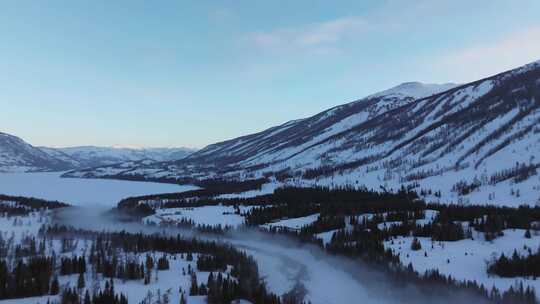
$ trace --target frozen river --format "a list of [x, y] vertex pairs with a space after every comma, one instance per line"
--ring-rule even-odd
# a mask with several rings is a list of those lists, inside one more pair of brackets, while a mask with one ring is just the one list
[[0, 173], [0, 194], [19, 196], [35, 197], [50, 200], [56, 200], [79, 206], [89, 206], [114, 207], [121, 199], [132, 196], [137, 196], [150, 194], [179, 192], [191, 190], [197, 188], [194, 186], [184, 186], [169, 184], [145, 182], [125, 181], [116, 180], [96, 179], [60, 178], [61, 173], [58, 172], [48, 173]]

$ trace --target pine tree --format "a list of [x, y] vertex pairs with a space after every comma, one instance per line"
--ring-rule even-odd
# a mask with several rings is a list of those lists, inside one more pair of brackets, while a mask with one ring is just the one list
[[187, 300], [184, 294], [185, 293], [182, 293], [180, 299], [180, 304], [187, 304]]
[[192, 273], [191, 278], [191, 284], [190, 291], [190, 295], [198, 295], [199, 293], [199, 288], [197, 280], [197, 277], [195, 273]]
[[77, 287], [78, 289], [82, 289], [85, 288], [85, 282], [84, 273], [81, 272], [79, 275], [77, 283]]
[[422, 247], [420, 241], [416, 238], [414, 238], [411, 244], [411, 250], [416, 251], [420, 250]]
[[84, 302], [82, 303], [87, 304], [92, 304], [91, 301], [90, 294], [88, 290], [86, 290], [84, 298]]
[[50, 295], [55, 295], [59, 294], [59, 283], [58, 278], [59, 277], [55, 276], [54, 277], [51, 284], [50, 291]]

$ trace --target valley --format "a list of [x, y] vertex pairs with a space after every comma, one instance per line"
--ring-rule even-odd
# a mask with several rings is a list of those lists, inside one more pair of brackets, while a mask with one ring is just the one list
[[184, 186], [156, 183], [130, 182], [114, 180], [85, 180], [79, 179], [61, 178], [62, 172], [41, 172], [37, 173], [0, 173], [0, 194], [16, 196], [33, 197], [51, 200], [63, 201], [75, 206], [96, 207], [100, 208], [109, 207], [113, 207], [123, 198], [130, 196], [138, 196], [156, 193], [173, 193], [196, 189], [197, 187], [188, 185]]
[[538, 169], [540, 97], [540, 62], [536, 62], [467, 84], [426, 84], [410, 82], [331, 109], [311, 117], [291, 121], [264, 131], [209, 145], [198, 151], [181, 148], [155, 148], [139, 149], [96, 147], [52, 148], [32, 146], [16, 136], [0, 133], [0, 258], [0, 303], [122, 304], [128, 303], [269, 303], [300, 304], [353, 303], [359, 299], [366, 303], [537, 303], [539, 290], [540, 188]]
[[7, 0], [0, 4], [0, 304], [540, 304], [540, 33], [540, 0], [365, 1], [257, 1]]
[[516, 207], [523, 204], [534, 205], [540, 200], [540, 181], [536, 172], [539, 165], [537, 161], [540, 141], [539, 116], [539, 88], [540, 62], [536, 61], [524, 66], [466, 84], [456, 85], [429, 85], [418, 83], [409, 83], [338, 106], [310, 117], [287, 122], [260, 132], [212, 144], [179, 160], [165, 162], [129, 163], [70, 171], [65, 177], [112, 178], [180, 183], [219, 178], [240, 181], [264, 179], [269, 189], [282, 185], [366, 187], [375, 190], [396, 191], [402, 187], [415, 190], [429, 202], [501, 205]]
[[[92, 203], [105, 200], [95, 199], [79, 200], [97, 193], [92, 179], [79, 179], [80, 186], [73, 188], [72, 201], [65, 201], [76, 206], [44, 211], [50, 203], [43, 201], [21, 213], [11, 214], [10, 208], [27, 205], [17, 197], [1, 198], [6, 209], [1, 218], [4, 256], [9, 259], [32, 252], [32, 242], [42, 250], [38, 256], [60, 253], [63, 257], [83, 256], [91, 264], [91, 250], [101, 238], [131, 238], [141, 234], [154, 238], [196, 240], [231, 246], [253, 258], [258, 268], [257, 273], [269, 292], [274, 293], [287, 303], [308, 303], [349, 302], [361, 298], [370, 303], [453, 303], [457, 301], [497, 302], [494, 286], [499, 295], [525, 303], [530, 300], [527, 294], [508, 295], [509, 288], [537, 288], [533, 279], [507, 279], [490, 276], [486, 272], [489, 263], [502, 254], [511, 255], [514, 249], [525, 255], [539, 239], [534, 229], [529, 239], [524, 236], [525, 229], [515, 229], [540, 220], [540, 210], [522, 211], [528, 218], [499, 227], [468, 220], [485, 213], [492, 217], [497, 215], [512, 218], [512, 210], [492, 210], [481, 207], [470, 211], [432, 205], [426, 206], [411, 200], [413, 193], [382, 196], [375, 193], [352, 190], [282, 189], [271, 195], [262, 195], [249, 198], [221, 198], [212, 199], [192, 195], [200, 189], [185, 187], [183, 192], [137, 197], [127, 189], [137, 189], [134, 184], [124, 190], [115, 212], [109, 212], [111, 207]], [[123, 274], [105, 275], [96, 263], [83, 274], [87, 288], [78, 289], [77, 294], [85, 295], [85, 290], [103, 290], [110, 277], [114, 278], [115, 292], [125, 295], [130, 303], [152, 303], [156, 301], [180, 302], [183, 296], [188, 303], [204, 303], [211, 294], [192, 291], [192, 275], [181, 276], [190, 267], [200, 283], [206, 283], [210, 274], [217, 275], [220, 271], [204, 271], [196, 261], [200, 255], [191, 250], [149, 248], [134, 252], [114, 251], [121, 261], [143, 260], [149, 255], [157, 259], [161, 256], [167, 256], [169, 268], [151, 272], [148, 284], [144, 276], [124, 279]], [[424, 228], [436, 222], [440, 225], [450, 220], [441, 218], [441, 212], [459, 220], [452, 223], [464, 223], [461, 234], [450, 229], [445, 236], [437, 236]], [[59, 275], [60, 286], [65, 290], [76, 287], [78, 278], [77, 271], [72, 275]], [[41, 303], [65, 297], [61, 294], [33, 297], [32, 301]], [[420, 241], [421, 250], [411, 250], [411, 243], [417, 236]], [[428, 275], [435, 269], [452, 280]], [[151, 214], [124, 213], [132, 207]], [[476, 287], [461, 284], [468, 281], [477, 282]], [[25, 173], [26, 179], [35, 179], [34, 173]], [[26, 303], [22, 300], [10, 300], [5, 303]], [[53, 179], [59, 176], [47, 173], [46, 178]], [[264, 303], [251, 297], [250, 303]], [[194, 260], [186, 260], [187, 255], [192, 253]], [[221, 274], [231, 277], [230, 269]], [[203, 249], [204, 256], [214, 253]], [[415, 272], [409, 273], [409, 262]], [[394, 266], [387, 269], [386, 262]], [[121, 181], [138, 184], [142, 182]], [[380, 232], [365, 232], [374, 229]], [[488, 231], [493, 238], [488, 240]]]

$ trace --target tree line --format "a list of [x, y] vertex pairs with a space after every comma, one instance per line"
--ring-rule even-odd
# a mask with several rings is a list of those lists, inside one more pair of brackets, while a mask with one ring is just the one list
[[68, 207], [69, 205], [65, 203], [57, 201], [52, 201], [35, 198], [31, 197], [13, 196], [6, 195], [0, 194], [0, 214], [6, 214], [11, 216], [16, 215], [23, 215], [27, 214], [32, 211], [35, 211], [43, 209], [55, 209], [59, 208]]
[[[234, 285], [234, 299], [245, 299], [255, 303], [277, 303], [279, 297], [267, 290], [259, 275], [257, 263], [252, 257], [228, 244], [211, 241], [206, 241], [195, 239], [185, 239], [180, 235], [168, 237], [160, 235], [146, 235], [141, 233], [133, 234], [125, 232], [97, 232], [75, 229], [69, 227], [56, 225], [48, 227], [44, 232], [47, 236], [52, 238], [73, 237], [93, 239], [96, 252], [113, 252], [118, 249], [124, 252], [130, 252], [140, 254], [151, 252], [161, 252], [169, 254], [183, 254], [190, 255], [195, 252], [205, 256], [199, 265], [204, 269], [211, 269], [222, 268], [223, 264], [232, 266], [230, 273], [234, 280], [227, 283]], [[211, 254], [212, 258], [208, 258]]]

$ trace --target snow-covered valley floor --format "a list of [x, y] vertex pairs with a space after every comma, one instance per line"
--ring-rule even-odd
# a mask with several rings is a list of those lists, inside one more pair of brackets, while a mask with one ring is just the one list
[[[369, 288], [351, 273], [351, 265], [340, 258], [331, 258], [314, 245], [301, 245], [291, 239], [279, 236], [274, 236], [254, 230], [250, 230], [218, 237], [222, 241], [229, 243], [253, 256], [258, 264], [260, 273], [270, 290], [278, 294], [283, 294], [290, 291], [300, 282], [307, 290], [306, 300], [315, 304], [338, 303], [353, 303], [357, 299], [361, 298], [372, 303], [400, 303], [395, 297], [380, 294]], [[91, 217], [79, 222], [74, 218], [73, 211], [66, 210], [67, 214], [66, 223], [83, 229], [106, 229], [110, 230], [154, 233], [158, 230], [162, 233], [175, 234], [180, 231], [172, 228], [161, 228], [135, 225], [131, 223], [125, 224], [106, 222], [102, 219], [92, 217], [100, 214], [82, 210], [83, 213]], [[225, 206], [203, 206], [199, 212], [209, 215], [210, 222], [215, 223], [219, 216], [226, 218], [232, 216], [228, 214], [222, 215]], [[355, 274], [360, 274], [366, 271], [361, 265], [354, 264]], [[213, 237], [206, 235], [195, 235], [201, 239], [208, 239]], [[186, 235], [193, 236], [191, 232], [179, 230]], [[183, 214], [189, 218], [192, 214], [191, 212]], [[191, 211], [199, 208], [187, 208]], [[175, 218], [181, 219], [180, 213]]]
[[19, 196], [34, 197], [49, 200], [58, 200], [72, 205], [81, 206], [91, 206], [114, 207], [121, 199], [132, 196], [137, 196], [160, 193], [181, 192], [196, 189], [196, 186], [182, 186], [170, 184], [99, 179], [60, 178], [61, 173], [57, 172], [48, 173], [0, 173], [0, 194]]
[[[489, 290], [494, 286], [503, 292], [522, 283], [540, 292], [540, 281], [532, 278], [502, 278], [495, 275], [488, 275], [487, 266], [503, 254], [510, 257], [516, 251], [523, 256], [530, 251], [536, 251], [540, 245], [540, 232], [533, 230], [531, 238], [526, 238], [524, 229], [503, 229], [503, 235], [491, 241], [486, 241], [483, 233], [472, 229], [473, 239], [466, 239], [455, 241], [433, 241], [429, 238], [418, 238], [423, 249], [415, 251], [411, 249], [412, 236], [408, 237], [399, 236], [383, 244], [399, 255], [401, 263], [405, 266], [411, 264], [414, 270], [422, 274], [428, 271], [436, 270], [459, 281], [477, 281]], [[269, 237], [257, 235], [248, 239], [234, 238], [231, 242], [244, 248], [258, 259], [261, 270], [268, 280], [268, 284], [274, 291], [285, 292], [294, 286], [295, 282], [302, 282], [308, 290], [307, 298], [315, 303], [334, 303], [329, 299], [336, 294], [348, 294], [352, 297], [342, 297], [338, 303], [347, 303], [360, 296], [369, 298], [369, 290], [360, 284], [356, 286], [338, 285], [323, 285], [330, 278], [342, 282], [354, 281], [347, 271], [342, 271], [335, 265], [328, 264], [327, 259], [316, 258], [324, 254], [317, 249], [308, 247], [297, 248], [289, 243], [272, 240], [264, 241]], [[235, 208], [219, 205], [196, 208], [158, 209], [157, 214], [146, 219], [153, 223], [167, 222], [169, 223], [183, 219], [195, 219], [192, 214], [203, 214], [207, 215], [196, 219], [197, 223], [204, 223], [203, 217], [208, 217], [208, 224], [230, 224], [239, 225], [242, 221], [241, 215], [231, 214]], [[260, 229], [279, 228], [297, 230], [316, 221], [320, 214], [314, 214], [302, 217], [289, 218], [261, 225]], [[425, 218], [416, 220], [416, 224], [421, 225], [430, 224], [439, 212], [434, 210], [425, 210]], [[315, 235], [325, 244], [329, 244], [336, 230], [330, 230]], [[383, 221], [377, 225], [381, 230], [402, 222], [396, 221]], [[356, 216], [356, 220], [372, 219], [376, 214], [363, 214]], [[343, 288], [350, 288], [354, 291], [344, 292]], [[325, 294], [335, 288], [330, 297]], [[242, 209], [249, 210], [249, 206]], [[385, 217], [385, 213], [379, 215]]]
[[540, 245], [540, 234], [533, 232], [530, 239], [524, 237], [525, 230], [519, 229], [508, 229], [503, 231], [504, 235], [490, 241], [485, 241], [482, 234], [475, 232], [474, 239], [467, 239], [449, 242], [432, 241], [428, 238], [418, 238], [423, 249], [415, 251], [410, 249], [413, 237], [398, 237], [390, 241], [385, 242], [385, 246], [400, 254], [400, 260], [405, 265], [411, 264], [416, 271], [423, 273], [429, 270], [437, 269], [444, 274], [459, 280], [472, 280], [484, 285], [489, 291], [493, 286], [501, 290], [507, 290], [512, 286], [517, 286], [520, 282], [525, 286], [532, 286], [536, 291], [540, 291], [540, 281], [532, 278], [503, 278], [493, 275], [488, 275], [487, 270], [488, 264], [503, 254], [510, 257], [515, 249], [520, 255], [525, 255], [528, 250], [536, 251]]
[[[250, 205], [236, 208], [221, 205], [157, 210], [156, 214], [146, 218], [139, 224], [115, 222], [113, 218], [103, 216], [101, 212], [125, 197], [160, 192], [185, 191], [193, 188], [161, 184], [80, 179], [60, 179], [56, 173], [41, 173], [37, 174], [0, 174], [0, 193], [29, 196], [59, 200], [81, 206], [60, 211], [55, 220], [82, 229], [153, 233], [160, 232], [167, 234], [217, 240], [229, 243], [253, 256], [258, 265], [260, 274], [271, 291], [281, 295], [301, 285], [305, 288], [306, 294], [305, 300], [315, 304], [338, 303], [355, 303], [360, 299], [367, 303], [431, 303], [434, 299], [424, 300], [414, 284], [400, 290], [393, 290], [385, 275], [360, 262], [329, 255], [316, 246], [302, 244], [285, 237], [263, 232], [272, 227], [283, 227], [296, 230], [317, 220], [318, 214], [295, 218], [286, 218], [259, 226], [263, 231], [253, 229], [220, 236], [201, 235], [191, 231], [143, 225], [143, 222], [157, 224], [185, 219], [192, 220], [195, 224], [241, 226], [244, 222], [243, 213], [250, 210]], [[504, 230], [504, 235], [490, 242], [485, 241], [481, 233], [474, 232], [474, 240], [468, 239], [452, 242], [433, 242], [429, 239], [419, 238], [423, 249], [416, 251], [411, 250], [412, 237], [398, 237], [383, 244], [400, 254], [401, 262], [405, 265], [411, 263], [414, 269], [419, 272], [436, 269], [459, 280], [475, 280], [487, 287], [494, 286], [504, 290], [520, 281], [540, 291], [539, 281], [528, 279], [505, 279], [487, 275], [486, 263], [502, 253], [509, 255], [515, 250], [521, 253], [528, 248], [535, 250], [540, 243], [540, 236], [536, 233], [529, 239], [525, 239], [523, 230]], [[143, 282], [115, 280], [116, 290], [128, 294], [131, 303], [140, 303], [150, 292], [154, 295], [167, 293], [171, 303], [179, 303], [179, 287], [186, 291], [189, 287], [189, 276], [182, 275], [182, 269], [189, 264], [194, 267], [196, 260], [187, 261], [178, 256], [169, 256], [170, 269], [157, 272], [157, 280], [145, 285]], [[29, 216], [17, 217], [0, 216], [0, 224], [3, 239], [8, 239], [12, 236], [19, 241], [25, 236], [36, 235], [40, 226], [52, 220], [48, 215], [33, 213]], [[2, 303], [46, 303], [48, 297], [0, 301]], [[335, 229], [316, 234], [325, 244], [331, 241]], [[59, 277], [61, 284], [76, 284], [77, 275]], [[417, 219], [417, 224], [429, 223], [435, 215], [435, 211], [427, 210], [425, 219]], [[204, 297], [194, 296], [188, 298], [188, 303], [204, 303]], [[84, 244], [80, 243], [78, 247], [68, 254], [84, 252]], [[208, 273], [196, 272], [201, 282], [206, 281]], [[374, 214], [361, 214], [356, 219], [373, 218]], [[452, 303], [453, 299], [436, 299], [440, 303]], [[52, 245], [59, 252], [60, 243], [56, 242]], [[394, 222], [380, 223], [381, 228]], [[95, 278], [87, 277], [86, 282], [92, 282]]]
[[[146, 299], [150, 299], [149, 303], [157, 303], [158, 299], [157, 295], [166, 296], [170, 303], [180, 303], [180, 289], [184, 292], [189, 303], [206, 303], [204, 296], [188, 296], [191, 280], [191, 276], [186, 272], [191, 268], [195, 273], [199, 282], [207, 282], [210, 272], [197, 271], [197, 264], [198, 254], [193, 254], [193, 260], [188, 260], [186, 255], [172, 255], [154, 251], [149, 253], [155, 258], [162, 256], [166, 256], [169, 262], [169, 269], [152, 271], [150, 283], [144, 284], [142, 280], [128, 280], [114, 279], [115, 290], [126, 295], [130, 303], [140, 303]], [[0, 216], [1, 239], [9, 242], [13, 236], [14, 245], [20, 244], [24, 238], [38, 238], [38, 232], [41, 225], [51, 223], [51, 212], [33, 212], [27, 215], [19, 216]], [[46, 254], [55, 254], [57, 258], [77, 256], [89, 256], [91, 242], [76, 239], [74, 247], [66, 251], [62, 249], [62, 242], [58, 240], [48, 240], [46, 244]], [[100, 275], [86, 271], [85, 276], [86, 287], [81, 291], [82, 295], [87, 290], [91, 291], [96, 288], [103, 288], [107, 279]], [[0, 300], [0, 303], [20, 304], [33, 303], [47, 303], [58, 300], [60, 296], [43, 296], [27, 298]], [[61, 288], [77, 286], [78, 274], [58, 276]], [[123, 258], [139, 260], [143, 264], [145, 255], [126, 254]]]

